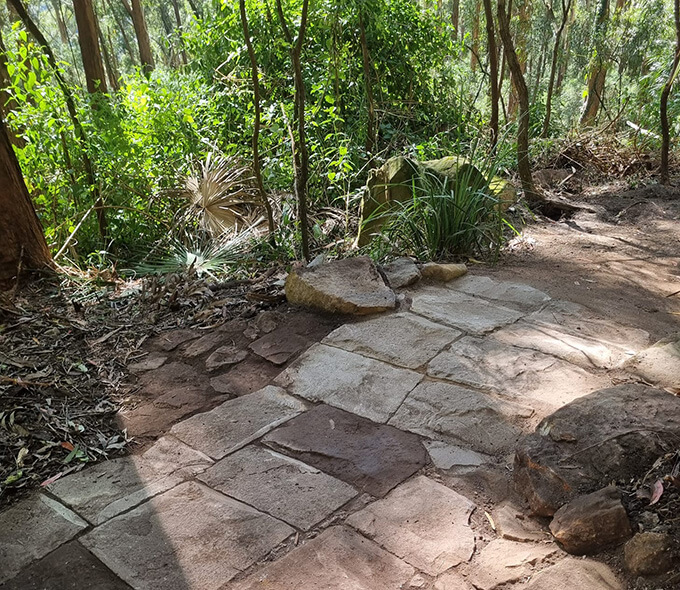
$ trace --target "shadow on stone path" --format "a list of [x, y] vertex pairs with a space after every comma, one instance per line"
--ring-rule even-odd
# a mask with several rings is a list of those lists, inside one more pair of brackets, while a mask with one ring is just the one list
[[284, 321], [258, 318], [260, 330], [235, 325], [201, 336], [181, 330], [149, 344], [149, 355], [134, 365], [143, 394], [124, 419], [138, 437], [169, 431], [140, 455], [113, 460], [56, 481], [48, 489], [0, 514], [0, 581], [6, 589], [201, 590], [270, 588], [280, 590], [395, 590], [401, 588], [448, 590], [492, 590], [509, 584], [530, 590], [590, 589], [612, 590], [624, 587], [611, 568], [591, 559], [571, 559], [553, 542], [545, 526], [524, 516], [508, 485], [513, 451], [519, 436], [534, 429], [539, 420], [575, 398], [612, 384], [618, 365], [649, 345], [647, 333], [603, 320], [582, 306], [554, 300], [532, 287], [468, 275], [448, 284], [410, 289], [399, 312], [341, 326], [310, 347], [334, 327], [324, 318], [306, 332]]

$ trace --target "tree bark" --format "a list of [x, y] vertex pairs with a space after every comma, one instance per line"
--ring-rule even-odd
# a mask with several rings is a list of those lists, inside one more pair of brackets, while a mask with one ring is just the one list
[[187, 65], [188, 61], [186, 51], [184, 45], [184, 40], [182, 34], [182, 23], [180, 11], [179, 4], [177, 0], [172, 0], [172, 3], [175, 17], [176, 25], [176, 29], [178, 40], [179, 41], [182, 60], [183, 65]]
[[261, 106], [259, 76], [259, 70], [255, 53], [251, 40], [245, 3], [245, 0], [239, 0], [239, 6], [242, 29], [251, 65], [251, 71], [253, 87], [253, 98], [255, 114], [252, 139], [253, 165], [253, 169], [260, 197], [265, 208], [267, 216], [269, 233], [273, 241], [275, 234], [275, 226], [271, 204], [267, 195], [262, 178], [259, 151], [259, 136], [261, 125]]
[[451, 0], [451, 22], [453, 27], [455, 31], [455, 37], [456, 41], [460, 36], [459, 34], [460, 4], [460, 0]]
[[557, 67], [562, 35], [568, 20], [572, 0], [562, 0], [562, 19], [559, 27], [555, 35], [555, 40], [552, 54], [552, 58], [546, 102], [546, 110], [542, 130], [541, 137], [545, 138], [548, 137], [551, 116], [552, 98], [554, 90]]
[[67, 44], [69, 40], [69, 35], [68, 30], [66, 26], [65, 21], [62, 10], [60, 0], [51, 0], [55, 15], [55, 18], [59, 32], [62, 43]]
[[490, 86], [491, 102], [491, 115], [489, 124], [491, 132], [491, 149], [495, 150], [498, 139], [499, 113], [498, 63], [498, 57], [495, 34], [494, 19], [491, 0], [483, 0], [486, 22], [486, 27], [489, 61]]
[[102, 55], [111, 88], [115, 93], [119, 88], [119, 81], [120, 76], [115, 63], [107, 46], [107, 41], [100, 29], [99, 34], [99, 38]]
[[135, 65], [137, 62], [135, 54], [133, 50], [132, 45], [125, 31], [125, 23], [121, 20], [117, 10], [116, 11], [116, 6], [113, 5], [112, 0], [106, 0], [106, 3], [109, 8], [109, 12], [113, 17], [122, 39], [132, 64]]
[[9, 289], [21, 273], [26, 270], [41, 269], [52, 265], [50, 253], [46, 243], [40, 222], [36, 214], [23, 178], [19, 165], [8, 138], [4, 121], [0, 117], [0, 209], [2, 213], [0, 217], [0, 290]]
[[508, 66], [512, 75], [512, 81], [517, 93], [519, 105], [518, 137], [517, 142], [518, 171], [520, 176], [525, 197], [531, 205], [541, 200], [536, 190], [532, 178], [529, 154], [529, 104], [528, 91], [521, 65], [516, 53], [510, 29], [510, 16], [506, 11], [505, 0], [498, 0], [497, 14], [499, 30], [505, 50]]
[[93, 95], [99, 92], [107, 93], [106, 76], [103, 65], [99, 43], [99, 34], [98, 25], [95, 15], [92, 0], [73, 0], [73, 5], [78, 31], [78, 36], [88, 92]]
[[594, 29], [594, 41], [592, 51], [591, 63], [588, 78], [587, 94], [580, 120], [580, 126], [592, 126], [595, 122], [600, 107], [602, 103], [602, 96], [604, 91], [607, 69], [607, 65], [604, 60], [602, 54], [604, 43], [606, 38], [609, 13], [609, 0], [600, 0], [599, 7]]
[[148, 75], [153, 71], [155, 66], [151, 46], [150, 40], [145, 19], [143, 6], [140, 0], [131, 0], [130, 12], [132, 17], [134, 27], [138, 43], [141, 64], [144, 72]]
[[660, 111], [662, 138], [660, 180], [662, 184], [669, 184], [669, 162], [670, 140], [670, 132], [667, 111], [667, 106], [670, 93], [680, 68], [680, 0], [674, 0], [674, 18], [676, 34], [676, 46], [674, 59], [669, 77], [662, 91], [660, 102]]
[[476, 71], [478, 63], [479, 47], [479, 17], [481, 9], [480, 0], [475, 0], [471, 36], [471, 48], [472, 48], [470, 60], [470, 67], [473, 72]]

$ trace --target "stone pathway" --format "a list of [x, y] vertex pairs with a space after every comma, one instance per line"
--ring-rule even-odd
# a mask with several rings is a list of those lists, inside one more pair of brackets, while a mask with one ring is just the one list
[[[622, 581], [609, 567], [594, 560], [569, 558], [552, 540], [547, 527], [524, 516], [509, 490], [514, 444], [542, 418], [572, 400], [612, 384], [612, 370], [648, 345], [646, 333], [602, 320], [580, 306], [555, 300], [531, 287], [468, 275], [444, 285], [409, 289], [400, 311], [339, 327], [303, 353], [263, 388], [228, 399], [213, 409], [182, 420], [142, 455], [112, 460], [58, 480], [39, 493], [0, 514], [0, 584], [3, 589], [196, 590], [395, 590], [399, 589], [492, 590], [509, 586], [531, 590], [622, 590]], [[132, 368], [143, 382], [164, 369], [167, 379], [158, 388], [180, 382], [192, 395], [210, 380], [209, 371], [245, 361], [231, 333], [219, 332], [196, 339], [194, 334], [177, 332], [153, 354]], [[296, 334], [283, 349], [271, 338], [260, 339], [252, 350], [282, 365], [309, 344]], [[207, 357], [208, 372], [175, 362], [161, 367], [172, 349], [183, 344], [186, 358]], [[171, 422], [178, 410], [169, 400], [165, 419]]]

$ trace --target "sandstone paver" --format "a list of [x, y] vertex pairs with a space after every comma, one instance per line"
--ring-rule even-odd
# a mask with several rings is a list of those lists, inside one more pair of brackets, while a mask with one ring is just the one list
[[416, 369], [431, 360], [446, 346], [462, 334], [459, 330], [440, 325], [411, 313], [402, 312], [384, 316], [363, 322], [343, 325], [327, 336], [323, 343], [411, 369]]
[[452, 569], [439, 576], [433, 586], [434, 590], [474, 590], [473, 588], [458, 571]]
[[450, 568], [465, 562], [471, 558], [475, 548], [475, 535], [469, 525], [469, 518], [474, 506], [471, 501], [454, 491], [424, 476], [419, 476], [393, 490], [386, 498], [375, 502], [348, 518], [347, 523], [412, 565], [431, 575], [437, 575]]
[[304, 337], [291, 332], [284, 327], [272, 331], [252, 343], [249, 347], [255, 354], [277, 365], [281, 365], [285, 363], [302, 350], [307, 347], [309, 343], [308, 339]]
[[550, 296], [539, 290], [524, 284], [502, 281], [498, 281], [486, 276], [466, 275], [448, 284], [449, 288], [472, 295], [505, 303], [513, 303], [518, 305], [522, 308], [531, 309], [550, 301]]
[[259, 391], [224, 403], [211, 411], [193, 416], [177, 424], [172, 428], [171, 433], [185, 443], [215, 459], [219, 459], [241, 448], [287, 420], [306, 410], [307, 406], [302, 402], [286, 394], [281, 388], [268, 386]]
[[533, 415], [532, 409], [522, 405], [448, 383], [425, 381], [412, 391], [388, 424], [428, 437], [475, 450], [482, 453], [495, 454], [511, 451], [522, 433], [521, 422]]
[[291, 527], [242, 503], [195, 482], [188, 482], [152, 499], [138, 507], [103, 524], [81, 538], [81, 542], [114, 572], [137, 590], [212, 590], [218, 588], [265, 555], [295, 531]]
[[198, 478], [207, 485], [303, 530], [308, 530], [357, 495], [357, 491], [345, 483], [297, 460], [258, 446], [249, 446], [225, 458]]
[[380, 497], [423, 467], [428, 462], [425, 449], [417, 436], [386, 425], [376, 424], [368, 420], [330, 406], [320, 405], [297, 417], [265, 436], [263, 442], [294, 456], [307, 464], [311, 465], [348, 483], [361, 491]]
[[43, 557], [87, 528], [88, 524], [75, 513], [57, 501], [40, 494], [37, 494], [0, 514], [0, 583], [12, 578], [33, 561]]
[[437, 468], [445, 470], [455, 467], [477, 467], [487, 462], [494, 461], [492, 457], [486, 456], [477, 452], [441, 441], [431, 440], [424, 440], [423, 442], [433, 463]]
[[425, 287], [413, 292], [412, 311], [433, 321], [457, 328], [472, 334], [481, 335], [494, 330], [502, 326], [513, 323], [522, 317], [522, 313], [512, 309], [488, 302], [483, 299], [455, 291], [451, 289], [443, 289], [435, 287]]
[[370, 419], [376, 422], [387, 422], [408, 394], [422, 378], [420, 374], [406, 369], [393, 367], [385, 363], [350, 352], [318, 343], [312, 347], [274, 381], [278, 384], [287, 388], [290, 393], [309, 400], [329, 404]]
[[399, 590], [406, 588], [414, 572], [413, 568], [381, 548], [373, 542], [344, 527], [330, 527], [318, 537], [297, 548], [281, 559], [254, 573], [243, 581], [234, 585], [232, 590], [258, 590], [266, 588], [281, 590]]
[[226, 345], [218, 348], [206, 359], [205, 364], [206, 369], [210, 372], [214, 371], [225, 366], [233, 365], [237, 364], [246, 359], [248, 355], [247, 351], [241, 349], [233, 345]]

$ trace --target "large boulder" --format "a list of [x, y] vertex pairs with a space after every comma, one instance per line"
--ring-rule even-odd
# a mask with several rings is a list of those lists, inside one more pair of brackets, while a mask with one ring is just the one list
[[333, 313], [361, 315], [384, 312], [396, 308], [396, 295], [385, 283], [371, 259], [367, 257], [358, 257], [334, 261], [315, 266], [291, 270], [285, 285], [286, 297], [290, 303], [302, 305]]
[[433, 179], [440, 182], [446, 182], [448, 187], [454, 187], [458, 181], [482, 189], [498, 199], [503, 208], [507, 208], [515, 200], [516, 192], [511, 184], [498, 176], [487, 180], [480, 170], [463, 157], [457, 156], [450, 156], [440, 159], [421, 162], [409, 157], [397, 156], [387, 160], [383, 166], [370, 172], [361, 206], [361, 220], [357, 246], [364, 246], [369, 242], [372, 236], [376, 235], [389, 216], [396, 203], [405, 202], [413, 198], [414, 192], [421, 195]]
[[520, 440], [516, 449], [514, 477], [517, 488], [528, 502], [534, 514], [541, 516], [552, 516], [563, 505], [580, 495], [590, 493], [615, 481], [628, 481], [645, 473], [659, 456], [666, 453], [668, 444], [680, 439], [680, 398], [664, 391], [637, 384], [626, 384], [597, 391], [569, 403], [541, 421], [534, 432]]

